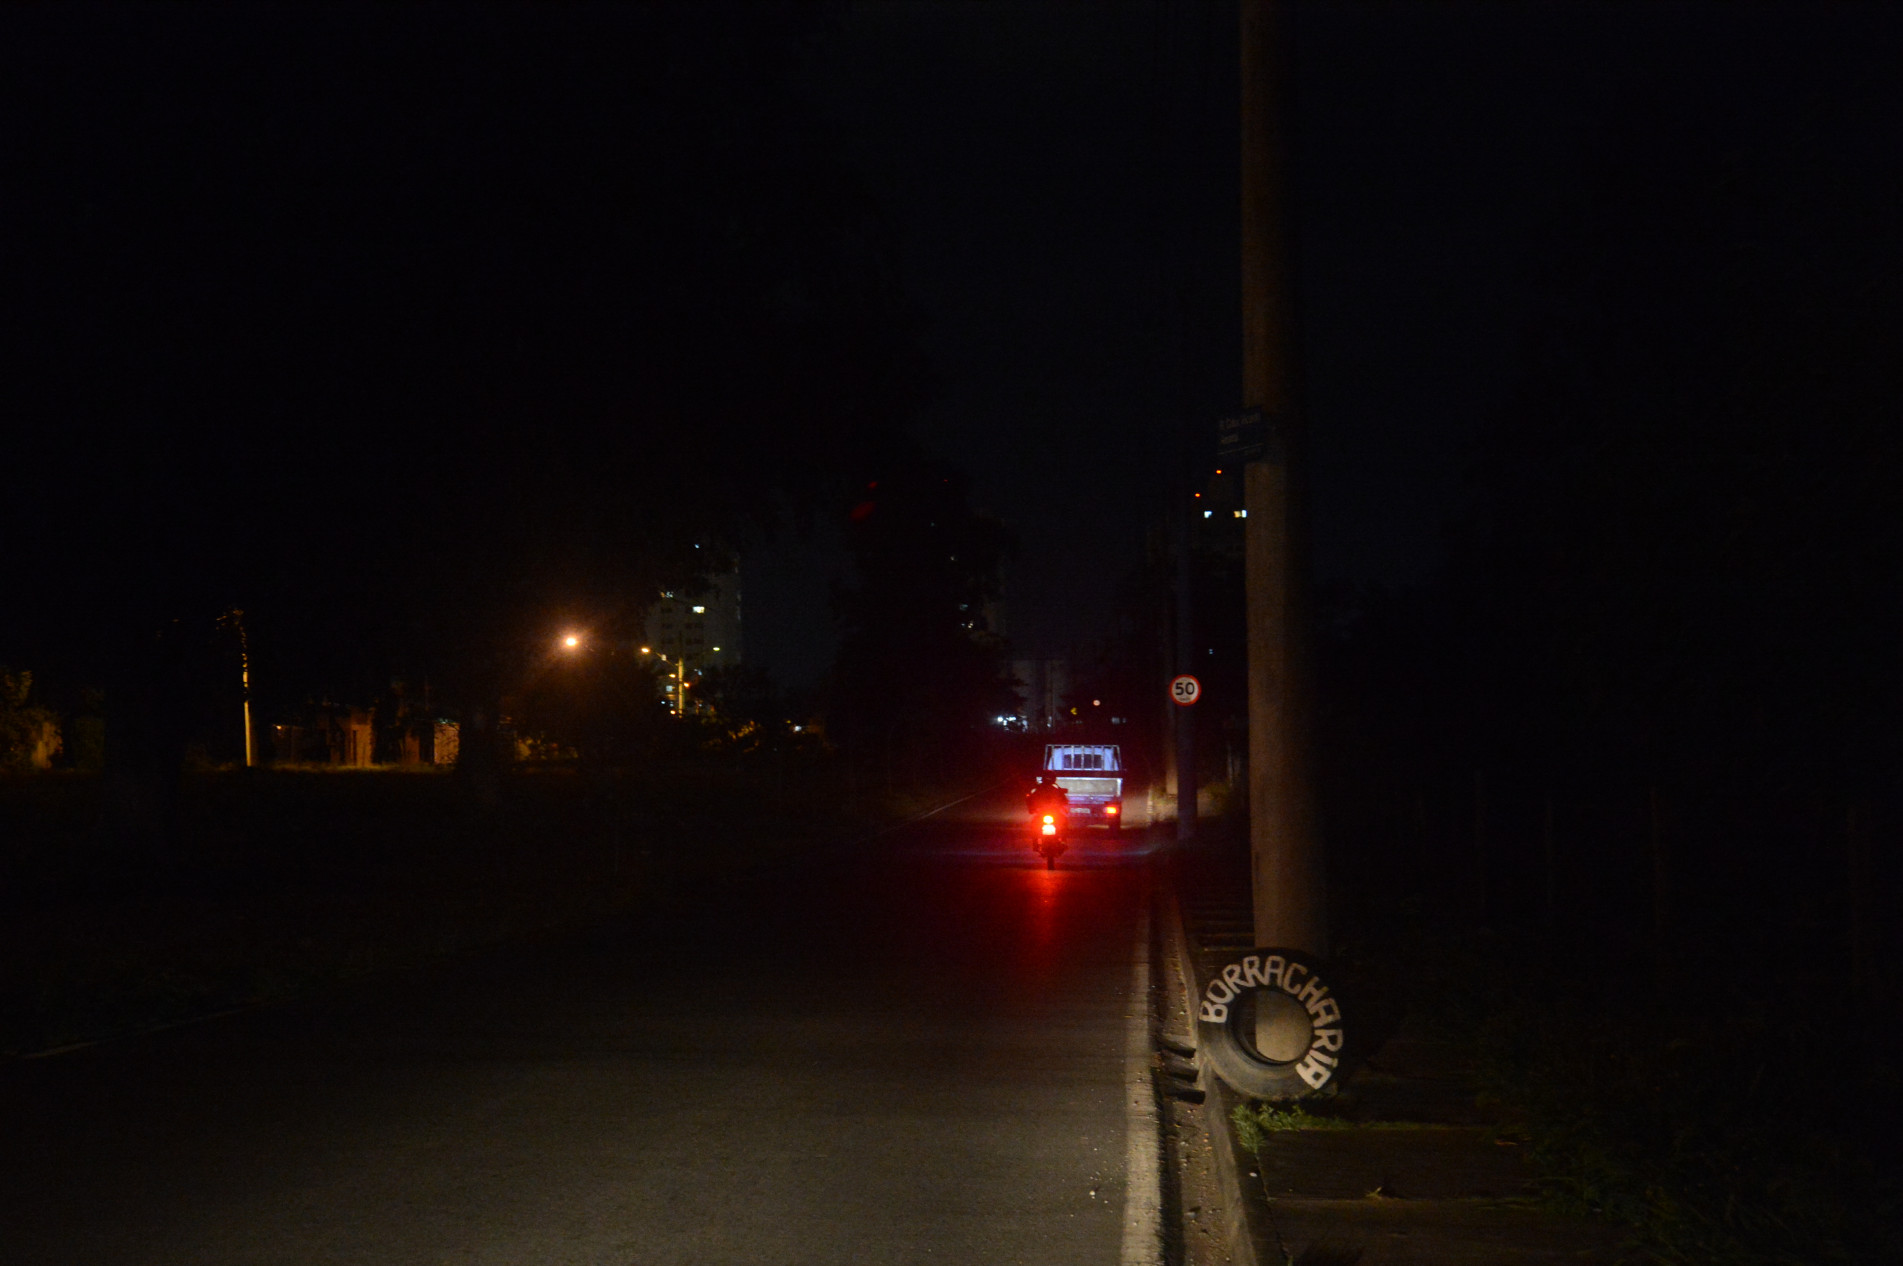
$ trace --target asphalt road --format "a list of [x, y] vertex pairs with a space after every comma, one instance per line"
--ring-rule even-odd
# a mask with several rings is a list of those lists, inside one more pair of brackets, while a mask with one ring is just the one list
[[1132, 967], [1145, 886], [1139, 833], [1116, 845], [1099, 833], [1047, 872], [1017, 834], [1021, 819], [1003, 803], [909, 826], [853, 856], [681, 898], [673, 909], [605, 926], [576, 942], [516, 950], [359, 984], [324, 998], [0, 1068], [0, 1263], [177, 1264], [466, 1263], [706, 1264], [719, 1263], [1118, 1263], [1123, 1239]]

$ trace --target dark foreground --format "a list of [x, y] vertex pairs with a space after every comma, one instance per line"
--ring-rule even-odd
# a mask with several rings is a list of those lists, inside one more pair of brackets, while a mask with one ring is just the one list
[[1113, 850], [1099, 837], [1047, 873], [1019, 842], [1008, 805], [903, 829], [847, 857], [681, 895], [668, 909], [615, 920], [577, 938], [359, 982], [314, 999], [0, 1068], [0, 1216], [7, 1263], [312, 1263], [1117, 1262], [1124, 1215], [1126, 1041], [1134, 946], [1146, 880], [1136, 836]]

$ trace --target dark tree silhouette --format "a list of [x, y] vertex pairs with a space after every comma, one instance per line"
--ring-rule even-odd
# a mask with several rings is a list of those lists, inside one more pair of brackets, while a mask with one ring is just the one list
[[863, 776], [914, 781], [962, 772], [979, 748], [978, 741], [997, 716], [1017, 711], [1015, 695], [1003, 676], [1003, 643], [987, 625], [987, 604], [998, 596], [1000, 567], [1012, 542], [1006, 528], [969, 508], [969, 478], [942, 463], [913, 458], [869, 482], [851, 509], [846, 539], [854, 575], [835, 598], [843, 629], [827, 720], [829, 736], [846, 750]]

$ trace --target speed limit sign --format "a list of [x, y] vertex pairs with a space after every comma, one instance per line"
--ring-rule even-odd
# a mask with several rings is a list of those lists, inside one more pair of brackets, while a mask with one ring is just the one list
[[1192, 705], [1199, 699], [1202, 689], [1200, 682], [1195, 676], [1185, 674], [1177, 676], [1172, 680], [1170, 689], [1173, 701], [1180, 706]]

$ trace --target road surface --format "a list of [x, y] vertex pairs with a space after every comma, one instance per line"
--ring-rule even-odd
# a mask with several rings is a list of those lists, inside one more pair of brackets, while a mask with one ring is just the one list
[[0, 1262], [216, 1266], [348, 1263], [470, 1263], [698, 1266], [715, 1263], [1118, 1263], [1124, 1248], [1133, 961], [1146, 884], [1138, 832], [1114, 847], [1100, 832], [1048, 872], [1022, 843], [1019, 811], [1001, 802], [942, 816], [885, 836], [846, 864], [819, 863], [684, 898], [670, 911], [623, 920], [578, 939], [360, 983], [323, 998], [0, 1068]]

